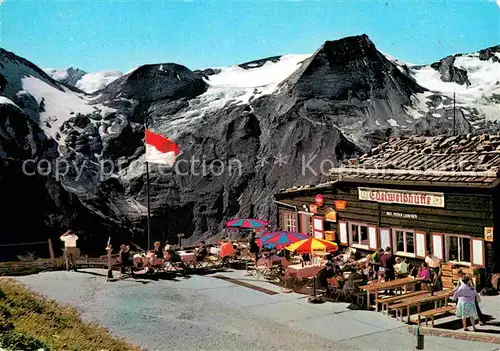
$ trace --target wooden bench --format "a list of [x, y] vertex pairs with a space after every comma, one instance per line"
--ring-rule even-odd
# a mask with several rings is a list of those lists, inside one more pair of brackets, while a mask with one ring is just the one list
[[427, 294], [427, 291], [417, 291], [409, 293], [395, 296], [393, 296], [385, 297], [377, 300], [376, 303], [380, 303], [382, 307], [381, 309], [381, 313], [388, 312], [388, 305], [392, 303], [399, 302], [405, 299], [406, 298], [417, 296], [423, 296]]
[[[396, 319], [403, 321], [403, 309], [406, 309], [408, 313], [409, 314], [410, 307], [414, 303], [422, 299], [428, 298], [430, 295], [427, 291], [423, 294], [410, 296], [411, 297], [404, 297], [400, 299], [398, 303], [392, 305], [388, 304], [387, 309], [387, 311], [391, 310], [395, 310], [396, 314]], [[408, 316], [409, 319], [409, 315]]]
[[456, 310], [456, 306], [454, 305], [450, 305], [438, 308], [419, 313], [418, 318], [418, 326], [421, 323], [420, 318], [423, 317], [425, 318], [425, 324], [427, 327], [428, 323], [428, 318], [431, 317], [431, 326], [434, 327], [434, 318], [436, 315], [440, 315], [451, 312]]
[[409, 304], [409, 303], [405, 301], [396, 304], [390, 305], [387, 306], [387, 312], [389, 312], [391, 310], [395, 310], [396, 314], [396, 320], [401, 320], [399, 319], [400, 317], [402, 322], [403, 320], [403, 310], [405, 307], [406, 309]]

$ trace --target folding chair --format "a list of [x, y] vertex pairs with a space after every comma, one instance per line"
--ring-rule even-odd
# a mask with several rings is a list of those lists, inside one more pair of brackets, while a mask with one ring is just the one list
[[270, 270], [268, 266], [264, 265], [256, 265], [254, 271], [253, 270], [253, 275], [255, 278], [259, 278], [260, 277], [264, 279], [266, 279], [267, 276], [269, 276]]
[[346, 302], [348, 301], [352, 303], [354, 302], [352, 298], [357, 297], [356, 293], [360, 292], [359, 285], [363, 282], [362, 278], [361, 280], [355, 280], [351, 281], [351, 285], [347, 280], [341, 290], [338, 290], [338, 295], [336, 300], [337, 302], [340, 298], [344, 298]]
[[221, 257], [217, 255], [218, 256], [210, 256], [210, 267], [212, 268], [219, 269], [223, 267], [223, 262]]
[[332, 297], [336, 294], [338, 294], [339, 288], [339, 284], [337, 278], [333, 277], [335, 278], [329, 278], [327, 279], [328, 283], [328, 287], [326, 291], [326, 296], [331, 298]]

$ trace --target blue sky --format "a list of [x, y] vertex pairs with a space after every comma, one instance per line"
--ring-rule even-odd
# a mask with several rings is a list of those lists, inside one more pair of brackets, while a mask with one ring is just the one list
[[89, 72], [112, 69], [126, 71], [144, 63], [178, 62], [192, 69], [217, 66], [224, 66], [270, 56], [288, 53], [313, 53], [325, 40], [333, 40], [346, 36], [366, 33], [379, 49], [400, 59], [414, 63], [429, 63], [453, 53], [473, 51], [500, 43], [500, 7], [492, 0], [449, 1], [399, 0], [375, 1], [238, 1], [171, 1], [167, 0], [119, 1], [66, 1], [4, 0], [0, 7], [2, 17], [0, 46], [28, 59], [43, 68], [65, 68], [71, 66], [81, 68]]

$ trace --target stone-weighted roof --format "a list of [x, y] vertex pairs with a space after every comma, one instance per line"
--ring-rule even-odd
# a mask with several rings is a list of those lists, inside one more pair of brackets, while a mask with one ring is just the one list
[[394, 138], [380, 145], [358, 158], [350, 159], [344, 162], [343, 166], [331, 170], [332, 180], [341, 181], [386, 182], [409, 183], [414, 182], [441, 183], [450, 185], [456, 183], [466, 186], [466, 184], [476, 186], [491, 186], [499, 179], [500, 163], [500, 135], [475, 135], [470, 134], [458, 136], [421, 137], [406, 137]]

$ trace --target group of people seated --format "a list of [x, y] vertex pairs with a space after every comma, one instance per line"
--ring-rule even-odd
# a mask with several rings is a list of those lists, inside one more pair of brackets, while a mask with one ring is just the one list
[[121, 244], [118, 258], [121, 268], [121, 273], [123, 274], [134, 269], [144, 269], [154, 266], [158, 263], [158, 259], [162, 263], [166, 260], [174, 262], [180, 262], [181, 260], [179, 255], [170, 245], [166, 245], [164, 250], [161, 247], [161, 243], [157, 240], [154, 244], [153, 250], [149, 250], [145, 253], [136, 252], [132, 252], [129, 245]]
[[[149, 250], [145, 252], [132, 252], [129, 245], [124, 244], [120, 246], [120, 250], [118, 256], [118, 260], [120, 264], [122, 274], [133, 269], [147, 269], [167, 261], [174, 263], [182, 262], [182, 258], [172, 245], [166, 245], [163, 250], [160, 242], [156, 241], [152, 250]], [[223, 238], [220, 243], [219, 255], [222, 259], [226, 259], [229, 257], [234, 257], [240, 254], [241, 248], [237, 243], [232, 243], [227, 238]], [[210, 254], [210, 246], [202, 239], [199, 246], [195, 249], [194, 258], [197, 262], [203, 262]]]
[[[371, 281], [379, 283], [383, 281], [388, 281], [409, 276], [422, 279], [421, 288], [436, 291], [442, 289], [440, 264], [439, 259], [429, 253], [424, 261], [421, 265], [415, 266], [404, 258], [396, 257], [392, 254], [391, 247], [385, 249], [381, 249], [366, 257], [362, 257], [357, 253], [355, 249], [349, 248], [335, 257], [330, 254], [325, 257], [327, 262], [324, 267], [318, 274], [317, 279], [319, 287], [324, 288], [331, 286], [329, 282], [333, 277], [336, 283], [340, 286], [350, 281], [363, 282], [360, 284], [365, 284]], [[347, 281], [344, 277], [343, 272], [350, 272]]]

